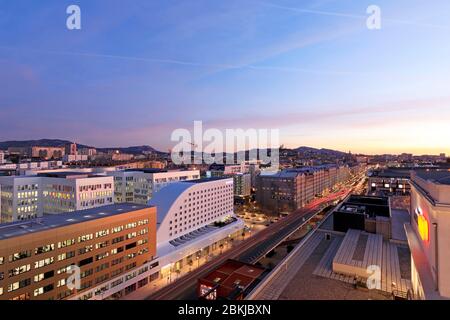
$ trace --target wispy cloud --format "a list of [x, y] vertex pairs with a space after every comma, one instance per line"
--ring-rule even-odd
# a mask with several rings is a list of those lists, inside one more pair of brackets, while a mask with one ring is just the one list
[[[284, 6], [275, 4], [268, 2], [259, 2], [259, 4], [265, 6], [298, 13], [305, 14], [311, 14], [316, 15], [338, 17], [347, 18], [360, 20], [364, 21], [367, 19], [368, 15], [339, 12], [319, 10], [314, 10], [302, 8]], [[383, 21], [396, 24], [411, 25], [421, 27], [441, 29], [446, 30], [450, 30], [450, 26], [446, 25], [433, 24], [416, 21], [399, 19], [387, 18], [383, 17]]]

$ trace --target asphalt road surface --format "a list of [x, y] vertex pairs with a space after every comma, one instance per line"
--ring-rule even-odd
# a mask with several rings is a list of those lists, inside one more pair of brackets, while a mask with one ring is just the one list
[[196, 292], [197, 280], [221, 265], [228, 259], [235, 259], [251, 263], [255, 262], [280, 243], [290, 234], [298, 229], [312, 217], [319, 212], [323, 205], [325, 205], [333, 201], [342, 199], [350, 193], [351, 189], [345, 189], [338, 192], [334, 193], [322, 198], [315, 199], [307, 206], [283, 218], [239, 244], [204, 265], [165, 287], [150, 295], [146, 300], [166, 300], [189, 299], [196, 299]]

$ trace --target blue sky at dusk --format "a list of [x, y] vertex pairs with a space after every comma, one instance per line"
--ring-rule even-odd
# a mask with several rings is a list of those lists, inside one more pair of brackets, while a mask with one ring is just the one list
[[[45, 138], [61, 138], [99, 147], [147, 144], [166, 151], [171, 145], [170, 134], [176, 128], [192, 129], [194, 120], [202, 120], [207, 128], [280, 128], [281, 143], [291, 147], [304, 145], [370, 153], [450, 153], [450, 1], [391, 0], [266, 0], [230, 0], [224, 1], [202, 0], [163, 1], [149, 0], [88, 0], [84, 1], [42, 0], [0, 0], [0, 141]], [[71, 4], [79, 5], [82, 12], [82, 29], [71, 31], [66, 28], [66, 7]], [[382, 13], [382, 30], [366, 29], [366, 8], [373, 3], [381, 7]]]

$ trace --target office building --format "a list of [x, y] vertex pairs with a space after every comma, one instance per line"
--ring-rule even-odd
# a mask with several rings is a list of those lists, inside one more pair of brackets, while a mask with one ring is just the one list
[[450, 252], [447, 247], [450, 234], [450, 172], [446, 170], [438, 171], [431, 171], [419, 170], [411, 173], [411, 224], [405, 226], [411, 252], [412, 268], [412, 285], [415, 296], [421, 299], [433, 299], [450, 298]]
[[93, 208], [113, 204], [114, 181], [112, 177], [73, 172], [54, 172], [52, 173], [42, 173], [32, 176], [12, 176], [0, 177], [1, 195], [1, 223], [11, 222], [36, 218], [41, 217], [44, 213], [53, 214], [65, 213], [73, 211]]
[[234, 196], [237, 197], [243, 198], [250, 197], [251, 193], [251, 176], [248, 172], [247, 174], [243, 173], [238, 173], [233, 175], [234, 187]]
[[158, 243], [157, 248], [161, 277], [168, 277], [173, 272], [193, 263], [197, 260], [209, 255], [211, 251], [218, 249], [232, 239], [241, 235], [245, 223], [234, 215], [233, 200], [233, 178], [211, 178], [173, 183], [162, 189], [154, 195], [149, 204], [158, 208], [158, 226], [157, 235]]
[[42, 200], [44, 213], [55, 214], [68, 212], [87, 209], [113, 204], [114, 184], [113, 177], [107, 176], [101, 176], [93, 174], [66, 172], [58, 172], [56, 173], [42, 173], [37, 176], [42, 178], [43, 185]]
[[251, 196], [252, 186], [252, 179], [255, 180], [257, 172], [255, 164], [250, 164], [242, 163], [239, 165], [232, 165], [214, 164], [209, 167], [210, 177], [232, 177], [234, 180], [234, 196], [240, 198], [245, 198]]
[[180, 171], [170, 171], [159, 169], [130, 169], [130, 170], [110, 172], [108, 174], [114, 177], [115, 190], [114, 197], [115, 203], [121, 203], [125, 202], [141, 204], [145, 204], [152, 198], [154, 193], [171, 183], [182, 181], [194, 180], [200, 178], [200, 173], [198, 170]]
[[[116, 281], [116, 287], [121, 283], [115, 280], [131, 270], [139, 270], [156, 255], [156, 208], [127, 204], [121, 204], [73, 212], [66, 215], [53, 215], [25, 222], [16, 222], [0, 226], [0, 300], [36, 300], [89, 299], [100, 297], [108, 291], [114, 283], [107, 282], [112, 279]], [[79, 275], [80, 282], [78, 288], [74, 287], [78, 284], [70, 278], [71, 274]], [[79, 273], [72, 271], [73, 266], [78, 267]]]

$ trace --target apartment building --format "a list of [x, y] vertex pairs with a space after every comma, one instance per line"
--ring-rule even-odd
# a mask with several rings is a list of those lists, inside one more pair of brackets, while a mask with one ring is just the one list
[[415, 298], [424, 299], [450, 299], [450, 252], [447, 246], [450, 233], [450, 174], [449, 170], [433, 171], [420, 170], [411, 172], [411, 221], [410, 225], [405, 225], [408, 241], [411, 252], [412, 268], [411, 273], [412, 285]]
[[82, 173], [70, 172], [56, 172], [52, 173], [43, 173], [33, 176], [12, 176], [0, 177], [1, 223], [13, 222], [41, 217], [44, 213], [55, 214], [93, 208], [113, 204], [114, 182], [112, 177]]
[[3, 151], [0, 151], [0, 165], [4, 164], [5, 162], [5, 155]]
[[107, 174], [114, 177], [114, 183], [115, 187], [114, 198], [115, 203], [123, 203], [125, 202], [141, 204], [145, 204], [152, 198], [154, 193], [171, 183], [183, 181], [195, 180], [200, 178], [200, 170], [176, 171], [170, 171], [158, 169], [130, 169], [130, 170], [111, 172]]
[[[140, 268], [156, 256], [156, 208], [152, 207], [127, 204], [121, 204], [73, 212], [66, 215], [50, 215], [36, 220], [12, 223], [0, 226], [0, 300], [46, 300], [69, 299], [91, 299], [97, 296], [101, 296], [114, 285], [110, 280], [120, 279], [120, 276], [131, 270]], [[71, 274], [79, 276], [80, 282], [78, 288], [74, 287], [77, 283], [71, 281]], [[116, 280], [117, 287], [120, 283]]]
[[304, 206], [312, 200], [316, 196], [333, 187], [336, 183], [344, 181], [349, 178], [350, 172], [347, 166], [339, 167], [332, 165], [321, 165], [323, 166], [293, 168], [284, 170], [277, 172], [263, 172], [257, 177], [256, 200], [259, 204], [262, 210], [267, 212], [284, 213], [290, 213]]

